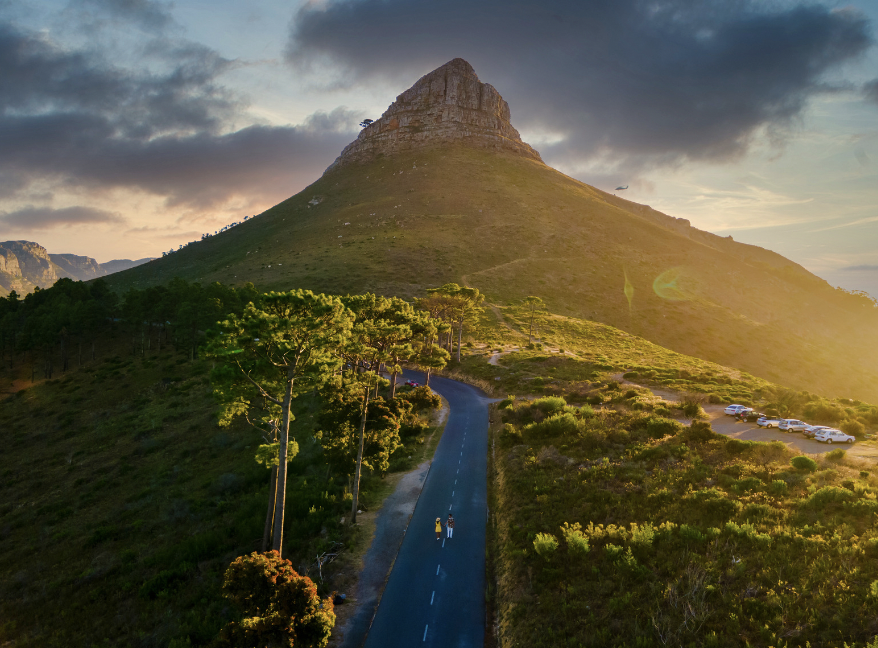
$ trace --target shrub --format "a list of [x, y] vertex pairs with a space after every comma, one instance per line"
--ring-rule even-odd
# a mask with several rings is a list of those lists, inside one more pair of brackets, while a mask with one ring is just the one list
[[740, 454], [752, 446], [754, 442], [746, 441], [741, 441], [743, 440], [729, 437], [726, 442], [726, 449], [731, 454]]
[[505, 424], [501, 433], [500, 437], [502, 441], [517, 442], [522, 439], [522, 435], [519, 429], [513, 425], [508, 423]]
[[790, 462], [793, 467], [799, 470], [807, 472], [814, 472], [817, 468], [817, 463], [809, 457], [803, 455], [794, 457], [793, 457]]
[[708, 397], [708, 402], [712, 404], [720, 404], [724, 402], [724, 399], [720, 395], [715, 393], [711, 393]]
[[707, 441], [717, 437], [716, 433], [714, 433], [709, 423], [702, 421], [693, 421], [692, 423], [686, 431], [686, 438], [693, 441]]
[[846, 454], [846, 451], [842, 449], [835, 449], [830, 451], [825, 454], [826, 459], [833, 461], [839, 461], [843, 460]]
[[538, 533], [533, 543], [536, 553], [544, 557], [549, 557], [558, 549], [558, 541], [553, 535], [545, 533]]
[[865, 425], [854, 419], [848, 419], [843, 421], [839, 427], [843, 432], [859, 438], [865, 434]]
[[586, 404], [579, 408], [579, 413], [582, 418], [592, 418], [595, 414], [594, 409], [590, 405]]
[[566, 435], [572, 435], [577, 432], [579, 424], [575, 416], [570, 413], [564, 413], [552, 416], [539, 423], [534, 423], [530, 424], [525, 427], [525, 432], [530, 435], [547, 437], [552, 437]]
[[625, 398], [629, 399], [633, 398], [636, 398], [639, 394], [636, 390], [630, 389], [625, 392], [624, 397]]
[[733, 488], [738, 492], [747, 492], [755, 490], [762, 487], [763, 483], [760, 479], [751, 476], [736, 481]]
[[804, 415], [808, 418], [823, 422], [836, 423], [844, 418], [844, 412], [840, 407], [823, 399], [809, 402], [804, 408]]
[[781, 496], [787, 493], [788, 489], [788, 485], [785, 481], [781, 480], [774, 480], [769, 486], [768, 491], [773, 495], [777, 496]]
[[647, 422], [646, 431], [649, 437], [656, 439], [671, 435], [675, 435], [682, 431], [684, 427], [680, 422], [664, 418], [656, 417], [650, 417]]
[[682, 524], [679, 528], [679, 536], [686, 541], [701, 543], [704, 539], [704, 536], [698, 528], [686, 524]]
[[498, 404], [498, 409], [510, 409], [513, 407], [516, 397], [514, 394], [513, 395], [509, 395]]
[[535, 400], [530, 406], [546, 414], [551, 414], [563, 410], [567, 403], [564, 398], [557, 396], [548, 396]]
[[652, 544], [655, 537], [655, 529], [651, 523], [648, 522], [640, 525], [631, 524], [631, 542], [637, 545], [648, 546]]
[[856, 495], [850, 491], [846, 489], [834, 486], [825, 486], [803, 501], [804, 506], [820, 509], [832, 504], [847, 502], [856, 499]]
[[567, 545], [569, 552], [577, 554], [586, 554], [590, 549], [588, 538], [582, 533], [581, 526], [578, 522], [571, 526], [566, 521], [560, 529]]
[[623, 374], [623, 378], [629, 380], [635, 379], [639, 377], [639, 376], [638, 372], [634, 371], [630, 371]]

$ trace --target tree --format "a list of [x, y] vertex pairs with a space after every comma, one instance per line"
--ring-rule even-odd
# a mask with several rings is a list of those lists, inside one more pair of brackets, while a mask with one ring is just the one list
[[277, 493], [273, 519], [274, 530], [272, 548], [282, 555], [284, 515], [292, 399], [321, 386], [340, 368], [341, 362], [337, 350], [344, 345], [350, 333], [353, 317], [338, 298], [299, 289], [284, 293], [271, 292], [264, 295], [259, 308], [250, 303], [240, 318], [233, 315], [220, 324], [210, 343], [207, 353], [221, 361], [213, 372], [215, 392], [221, 403], [220, 425], [228, 425], [236, 416], [247, 415], [255, 398], [267, 404], [267, 420], [279, 420], [278, 439]]
[[543, 300], [536, 296], [528, 296], [522, 301], [530, 315], [529, 328], [529, 342], [532, 344], [535, 318], [538, 325], [539, 323], [538, 315], [540, 315], [547, 312]]
[[374, 123], [374, 120], [366, 118], [359, 125], [364, 128]]
[[449, 325], [448, 351], [453, 351], [453, 330], [455, 323], [458, 329], [457, 362], [461, 361], [462, 332], [465, 321], [482, 311], [480, 304], [484, 301], [484, 297], [477, 288], [462, 287], [455, 283], [449, 283], [440, 287], [427, 290], [429, 297], [419, 301], [419, 307], [447, 321]]
[[226, 570], [222, 593], [242, 612], [242, 619], [228, 624], [215, 639], [214, 646], [226, 648], [278, 647], [289, 648], [324, 648], [327, 644], [336, 619], [331, 596], [321, 600], [311, 579], [294, 571], [290, 562], [281, 558], [277, 551], [261, 554], [255, 553], [237, 558]]

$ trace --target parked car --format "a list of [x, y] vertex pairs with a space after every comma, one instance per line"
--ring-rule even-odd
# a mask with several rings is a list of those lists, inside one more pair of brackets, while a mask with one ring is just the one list
[[844, 443], [853, 444], [856, 438], [839, 430], [831, 428], [827, 428], [816, 433], [814, 439], [820, 442], [824, 442], [828, 444], [845, 442]]
[[783, 419], [779, 425], [779, 429], [788, 432], [800, 432], [805, 430], [807, 426], [805, 422], [795, 419]]
[[737, 404], [733, 404], [728, 406], [723, 410], [726, 415], [736, 416], [741, 410], [751, 409], [743, 405]]
[[765, 417], [765, 414], [757, 412], [754, 410], [742, 410], [735, 418], [743, 422], [753, 422], [757, 421], [761, 418]]
[[778, 427], [784, 419], [774, 416], [765, 416], [757, 420], [757, 425], [761, 427], [769, 428]]
[[803, 430], [803, 434], [807, 437], [814, 437], [819, 431], [827, 429], [831, 429], [830, 426], [814, 425], [809, 425]]
[[408, 386], [416, 388], [420, 386], [421, 385], [417, 382], [412, 380], [407, 380], [405, 383], [406, 386]]

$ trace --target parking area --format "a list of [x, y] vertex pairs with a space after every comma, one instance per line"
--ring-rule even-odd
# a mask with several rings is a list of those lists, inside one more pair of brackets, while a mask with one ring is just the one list
[[777, 429], [764, 429], [757, 426], [755, 422], [751, 423], [738, 422], [736, 418], [724, 414], [725, 405], [712, 405], [706, 404], [702, 407], [710, 417], [711, 426], [716, 432], [743, 440], [762, 441], [780, 441], [795, 448], [802, 453], [817, 454], [824, 453], [837, 448], [841, 448], [847, 451], [849, 455], [867, 458], [878, 458], [878, 445], [873, 441], [859, 441], [853, 444], [830, 445], [807, 438], [798, 432], [786, 433]]

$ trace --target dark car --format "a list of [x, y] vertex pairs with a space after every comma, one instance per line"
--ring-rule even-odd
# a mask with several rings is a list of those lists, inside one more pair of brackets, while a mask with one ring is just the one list
[[754, 422], [766, 415], [755, 411], [751, 410], [743, 412], [735, 417], [737, 420], [745, 422]]

